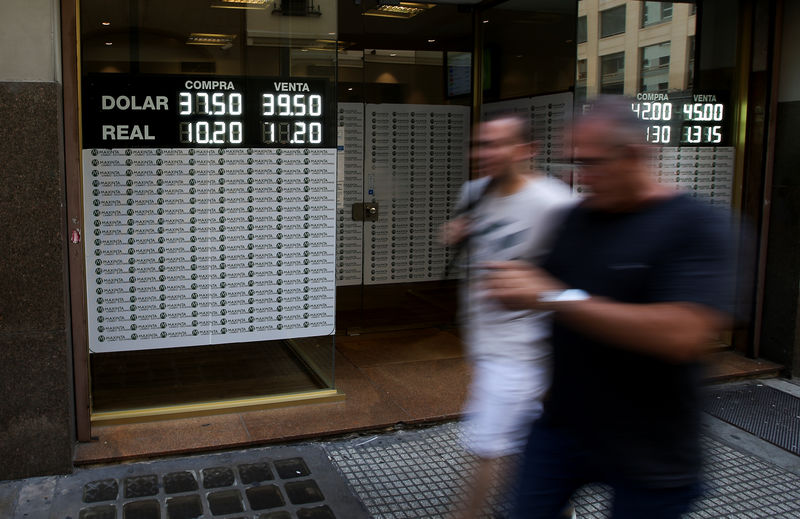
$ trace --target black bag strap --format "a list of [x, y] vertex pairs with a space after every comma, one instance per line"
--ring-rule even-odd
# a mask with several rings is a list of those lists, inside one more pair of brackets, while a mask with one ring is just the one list
[[[455, 217], [460, 217], [468, 214], [476, 209], [479, 204], [483, 199], [491, 184], [491, 179], [482, 185], [476, 186], [473, 184], [467, 186], [467, 201], [461, 209], [456, 212]], [[455, 267], [461, 253], [465, 250], [470, 238], [468, 233], [462, 240], [450, 247], [452, 253], [450, 259], [445, 267], [444, 274], [445, 280]], [[473, 191], [471, 187], [480, 187], [474, 190], [475, 195], [473, 197]]]

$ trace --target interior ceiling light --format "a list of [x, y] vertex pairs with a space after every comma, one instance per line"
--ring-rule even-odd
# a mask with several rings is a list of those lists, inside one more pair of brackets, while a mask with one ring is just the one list
[[[324, 50], [325, 51], [343, 51], [348, 48], [355, 46], [355, 42], [332, 39], [312, 39], [296, 38], [292, 40], [292, 47], [296, 49], [306, 49], [310, 51]], [[277, 47], [284, 47], [286, 44], [285, 39], [277, 37], [261, 37], [251, 36], [247, 38], [247, 46]]]
[[100, 25], [105, 26], [110, 26], [112, 22], [104, 21], [100, 23], [102, 24]]
[[376, 8], [365, 11], [361, 14], [367, 16], [387, 17], [391, 18], [408, 19], [424, 12], [429, 9], [433, 8], [435, 4], [422, 3], [418, 2], [409, 2], [393, 0], [381, 0]]
[[272, 1], [270, 0], [213, 0], [210, 6], [214, 8], [251, 9], [266, 9]]
[[202, 33], [191, 33], [187, 39], [186, 44], [193, 45], [198, 45], [221, 46], [231, 45], [236, 38], [236, 34], [224, 34]]

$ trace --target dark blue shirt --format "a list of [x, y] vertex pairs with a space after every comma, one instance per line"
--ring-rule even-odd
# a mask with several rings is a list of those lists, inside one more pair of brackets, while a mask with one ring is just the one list
[[[624, 477], [659, 486], [682, 485], [695, 480], [700, 467], [700, 395], [701, 369], [698, 363], [671, 363], [661, 358], [619, 347], [583, 334], [556, 319], [552, 340], [554, 351], [554, 380], [543, 418], [546, 423], [574, 431], [593, 455], [592, 462], [612, 477]], [[543, 267], [569, 286], [624, 303], [693, 302], [731, 314], [734, 256], [731, 221], [726, 214], [683, 195], [656, 201], [634, 212], [609, 213], [578, 206], [567, 218]]]

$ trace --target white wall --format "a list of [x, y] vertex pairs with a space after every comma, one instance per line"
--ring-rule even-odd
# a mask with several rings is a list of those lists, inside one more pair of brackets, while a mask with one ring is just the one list
[[800, 38], [798, 38], [797, 31], [800, 26], [800, 2], [796, 0], [784, 0], [784, 5], [781, 50], [781, 54], [778, 102], [800, 101]]
[[0, 81], [34, 81], [61, 82], [60, 54], [60, 0], [0, 0]]

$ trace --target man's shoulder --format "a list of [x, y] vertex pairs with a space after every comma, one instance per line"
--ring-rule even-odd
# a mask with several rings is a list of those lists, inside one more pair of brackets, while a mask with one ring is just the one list
[[693, 196], [688, 192], [682, 191], [678, 191], [673, 194], [665, 198], [665, 203], [660, 205], [667, 211], [679, 211], [694, 212], [698, 214], [721, 215], [725, 213], [725, 209], [719, 206], [714, 206], [708, 201], [702, 198], [697, 198]]
[[673, 198], [668, 205], [664, 208], [672, 221], [684, 232], [691, 234], [712, 232], [726, 234], [732, 230], [734, 221], [730, 209], [717, 206], [713, 206], [708, 202], [694, 198], [685, 193], [681, 193]]
[[479, 178], [468, 180], [463, 184], [463, 188], [468, 190], [479, 189], [485, 189], [488, 185], [491, 179], [488, 177], [479, 177]]
[[491, 178], [485, 177], [466, 181], [462, 186], [458, 204], [462, 209], [467, 208], [471, 208], [481, 200], [487, 189]]
[[571, 188], [566, 184], [559, 180], [543, 176], [529, 180], [524, 189], [528, 198], [537, 200], [550, 205], [566, 206], [570, 206], [577, 203], [578, 199], [572, 192]]
[[732, 219], [730, 210], [717, 206], [713, 206], [707, 202], [693, 197], [685, 193], [678, 193], [653, 203], [649, 204], [632, 212], [620, 213], [606, 213], [589, 207], [582, 203], [577, 203], [573, 212], [576, 218], [583, 218], [591, 220], [605, 216], [613, 218], [617, 215], [623, 215], [622, 220], [640, 220], [645, 221], [653, 219], [678, 226], [685, 226], [691, 228], [701, 227], [711, 225], [730, 225]]
[[607, 233], [612, 232], [618, 237], [629, 240], [631, 249], [668, 250], [677, 248], [685, 250], [702, 250], [710, 247], [729, 249], [733, 240], [735, 228], [735, 222], [731, 212], [725, 208], [713, 206], [706, 202], [682, 193], [662, 200], [630, 213], [605, 213], [579, 203], [565, 218], [565, 234], [576, 239], [595, 236], [599, 233]]

